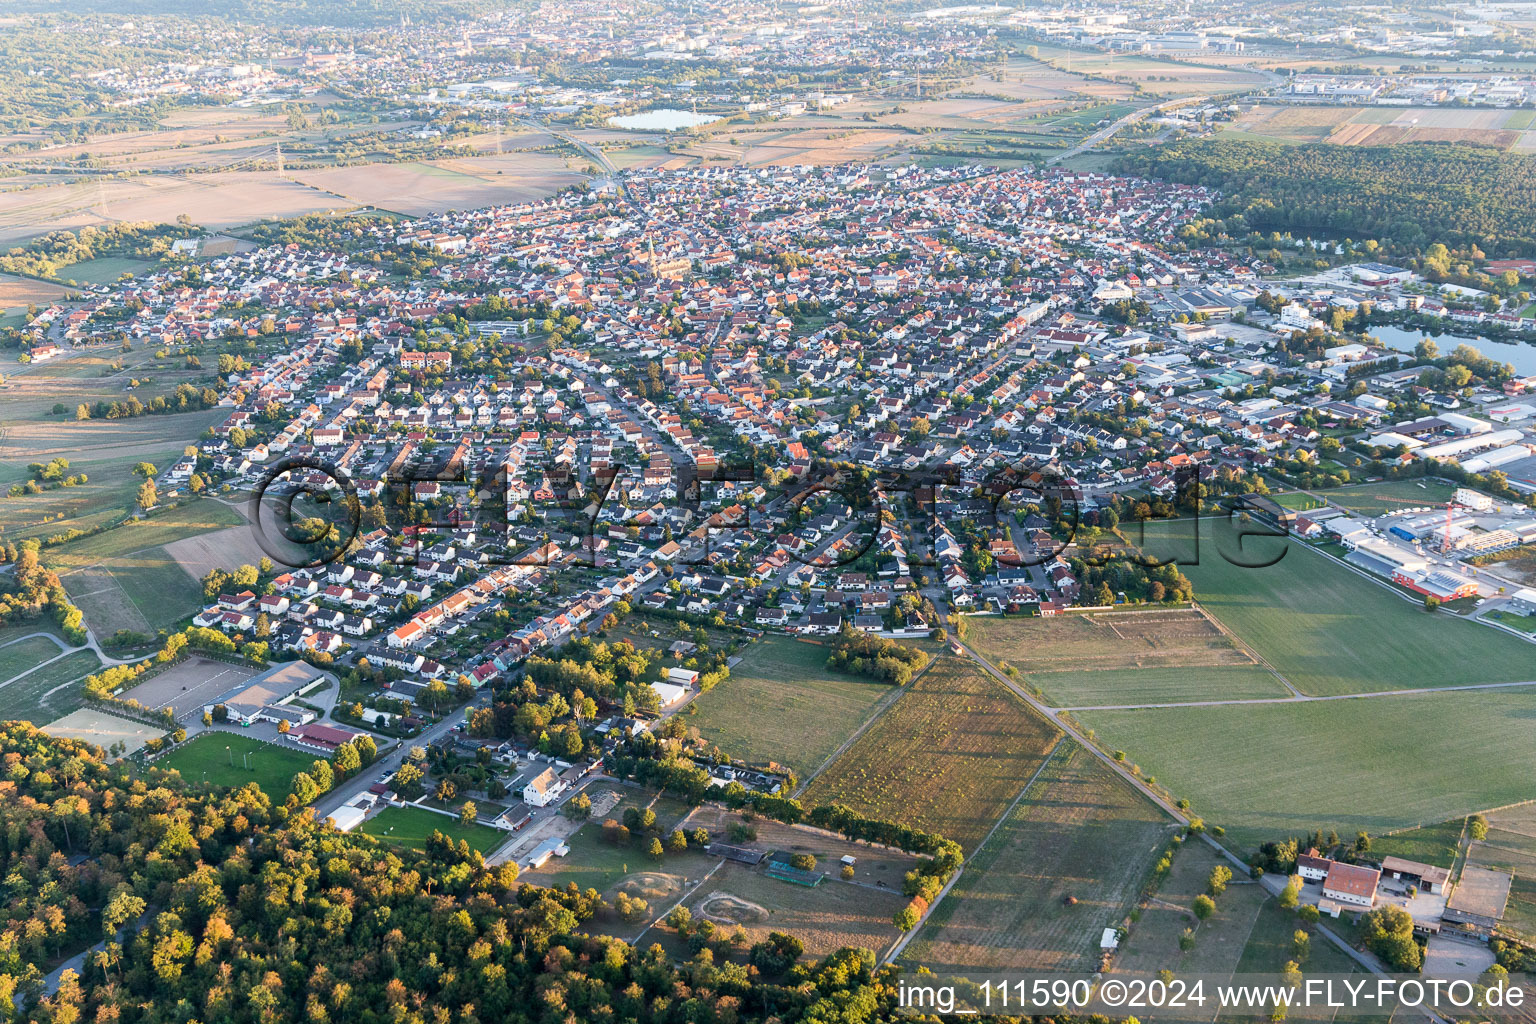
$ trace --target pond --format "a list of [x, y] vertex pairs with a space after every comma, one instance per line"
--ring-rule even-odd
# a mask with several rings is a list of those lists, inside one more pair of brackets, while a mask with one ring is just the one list
[[630, 115], [615, 116], [609, 119], [609, 123], [617, 127], [636, 130], [655, 131], [672, 131], [695, 127], [721, 120], [718, 115], [700, 114], [692, 111], [670, 108], [661, 108]]
[[[1496, 340], [1477, 336], [1442, 335], [1428, 335], [1436, 343], [1442, 356], [1449, 354], [1457, 345], [1466, 344], [1476, 349], [1485, 356], [1503, 363], [1512, 364], [1519, 375], [1536, 374], [1536, 345], [1525, 342]], [[1427, 332], [1383, 324], [1369, 326], [1367, 333], [1377, 338], [1382, 345], [1392, 349], [1411, 353]]]

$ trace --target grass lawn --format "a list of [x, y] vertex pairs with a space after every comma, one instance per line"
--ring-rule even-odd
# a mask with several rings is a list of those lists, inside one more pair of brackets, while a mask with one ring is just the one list
[[58, 656], [61, 652], [60, 648], [51, 640], [41, 637], [38, 637], [8, 644], [0, 648], [0, 684], [18, 674], [34, 668], [43, 662]]
[[[185, 781], [195, 784], [205, 780], [215, 785], [237, 788], [254, 781], [274, 802], [281, 802], [290, 791], [293, 775], [309, 768], [318, 755], [310, 756], [288, 748], [280, 747], [234, 732], [217, 731], [201, 734], [154, 763], [156, 767], [179, 771]], [[242, 762], [245, 755], [250, 755], [251, 769], [247, 770]]]
[[792, 768], [802, 779], [816, 769], [868, 718], [878, 701], [893, 691], [889, 684], [829, 671], [824, 665], [831, 648], [783, 637], [773, 637], [744, 650], [742, 662], [732, 669], [730, 678], [697, 699], [684, 720], [724, 752], [759, 765], [774, 761]]
[[[1536, 718], [1536, 687], [1291, 703], [1083, 712], [1077, 716], [1106, 746], [1121, 749], [1172, 793], [1189, 799], [1206, 821], [1224, 826], [1240, 847], [1251, 848], [1266, 840], [1332, 829], [1349, 838], [1362, 829], [1372, 834], [1440, 822], [1481, 809], [1529, 799], [1534, 795], [1529, 779], [1536, 770], [1536, 746], [1531, 743], [1531, 721]], [[1476, 737], [1478, 756], [1466, 756], [1467, 737]]]
[[1502, 611], [1494, 611], [1486, 613], [1483, 617], [1494, 620], [1508, 627], [1527, 633], [1536, 633], [1536, 615], [1529, 615], [1521, 616]]
[[[1201, 519], [1199, 563], [1178, 566], [1194, 584], [1198, 602], [1305, 694], [1330, 695], [1460, 684], [1536, 680], [1536, 661], [1528, 644], [1488, 627], [1446, 615], [1432, 615], [1309, 548], [1278, 539], [1249, 537], [1240, 550], [1231, 523], [1223, 519]], [[1190, 533], [1191, 521], [1147, 524], [1148, 551], [1168, 558]], [[1279, 561], [1262, 569], [1234, 565], [1229, 558], [1266, 562], [1282, 551]], [[1164, 538], [1179, 538], [1170, 544], [1158, 544]]]
[[512, 834], [480, 824], [464, 825], [456, 818], [413, 807], [388, 807], [359, 826], [359, 831], [377, 838], [384, 842], [423, 850], [433, 831], [441, 832], [455, 841], [464, 840], [474, 849], [484, 854], [503, 844]]
[[1023, 970], [1092, 971], [1098, 967], [1098, 938], [1103, 928], [1120, 926], [1133, 906], [1151, 866], [1172, 837], [1171, 820], [1081, 746], [1066, 739], [998, 831], [965, 866], [960, 878], [901, 956], [908, 967], [924, 966], [938, 973]]
[[101, 664], [97, 656], [89, 651], [79, 651], [52, 663], [0, 688], [0, 720], [20, 719], [43, 725], [83, 706], [84, 698], [80, 687], [68, 685], [99, 669]]
[[[1326, 975], [1344, 976], [1364, 973], [1364, 969], [1323, 935], [1311, 933], [1303, 954], [1298, 953], [1294, 934], [1304, 928], [1294, 913], [1280, 909], [1275, 900], [1268, 900], [1261, 906], [1237, 966], [1237, 974], [1261, 976], [1243, 981], [1266, 985], [1279, 984], [1286, 962], [1300, 958], [1299, 965], [1305, 978]], [[1286, 1020], [1342, 1021], [1350, 1011], [1325, 1006], [1307, 1007], [1298, 1006], [1289, 1010]], [[1240, 1021], [1265, 1024], [1270, 1020], [1268, 1012], [1247, 1012], [1223, 1011], [1221, 1021]], [[1359, 1019], [1373, 1019], [1379, 1024], [1386, 1024], [1386, 1017], [1367, 1018], [1362, 1015]]]
[[[1453, 867], [1464, 828], [1465, 817], [1459, 816], [1448, 821], [1373, 838], [1370, 855], [1374, 859], [1393, 856], [1447, 868]], [[1342, 837], [1347, 841], [1352, 837]]]
[[[1113, 972], [1148, 975], [1167, 969], [1184, 978], [1199, 975], [1228, 976], [1236, 970], [1266, 896], [1260, 885], [1235, 880], [1217, 900], [1217, 912], [1204, 922], [1198, 922], [1190, 908], [1195, 898], [1205, 892], [1211, 871], [1220, 860], [1203, 842], [1187, 840], [1174, 858], [1172, 869], [1162, 882], [1154, 900], [1142, 904], [1138, 921], [1132, 925], [1115, 958]], [[1180, 937], [1187, 928], [1196, 929], [1193, 949], [1180, 950]], [[1170, 1014], [1166, 1019], [1188, 1019], [1188, 1010]]]
[[968, 661], [945, 656], [917, 681], [838, 759], [811, 782], [802, 798], [806, 806], [839, 802], [862, 813], [938, 833], [958, 842], [970, 853], [1036, 770], [1061, 733], [1020, 699]]

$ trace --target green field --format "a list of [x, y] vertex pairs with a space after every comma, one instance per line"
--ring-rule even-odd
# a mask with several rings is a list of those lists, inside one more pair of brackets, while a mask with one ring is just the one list
[[938, 973], [1022, 970], [1091, 971], [1097, 968], [1097, 942], [1102, 928], [1119, 926], [1131, 909], [1158, 853], [1172, 838], [1172, 821], [1077, 743], [1065, 739], [1000, 828], [965, 866], [960, 879], [901, 955], [905, 966], [925, 966]]
[[138, 274], [151, 266], [150, 262], [129, 257], [104, 257], [65, 266], [58, 273], [60, 280], [76, 282], [82, 284], [106, 284], [114, 282], [124, 273]]
[[62, 653], [60, 647], [51, 640], [43, 637], [37, 637], [10, 643], [0, 648], [0, 684]]
[[23, 677], [0, 687], [0, 720], [21, 719], [40, 724], [52, 721], [84, 705], [84, 698], [80, 687], [68, 685], [98, 670], [102, 664], [91, 651], [78, 651], [31, 672]]
[[1326, 503], [1322, 500], [1304, 492], [1288, 492], [1269, 495], [1273, 500], [1283, 507], [1294, 511], [1303, 512], [1321, 507]]
[[802, 779], [821, 765], [869, 716], [879, 701], [893, 691], [890, 685], [867, 679], [831, 673], [824, 666], [831, 648], [783, 637], [772, 637], [743, 651], [743, 661], [732, 669], [731, 677], [694, 701], [698, 713], [684, 716], [689, 725], [698, 728], [704, 739], [730, 755], [759, 765], [772, 761], [788, 766]]
[[464, 825], [456, 818], [413, 807], [388, 807], [359, 826], [358, 832], [374, 836], [384, 842], [424, 850], [426, 842], [434, 831], [441, 832], [456, 842], [461, 839], [467, 841], [470, 847], [484, 854], [498, 847], [510, 837], [510, 833], [481, 824]]
[[[1531, 742], [1531, 721], [1536, 718], [1536, 687], [1288, 703], [1084, 712], [1077, 716], [1108, 747], [1125, 750], [1133, 761], [1176, 796], [1191, 799], [1195, 813], [1225, 828], [1240, 847], [1251, 848], [1266, 840], [1330, 829], [1348, 837], [1363, 829], [1372, 834], [1440, 822], [1485, 808], [1536, 798], [1536, 745]], [[1468, 742], [1476, 743], [1476, 756], [1468, 756]]]
[[1008, 689], [965, 660], [944, 656], [928, 672], [914, 681], [853, 745], [811, 782], [802, 797], [807, 806], [838, 802], [862, 813], [943, 834], [972, 852], [1036, 770], [1061, 733]]
[[45, 551], [44, 562], [59, 571], [67, 591], [85, 613], [87, 625], [102, 639], [122, 629], [151, 634], [196, 613], [202, 604], [201, 587], [164, 548], [165, 543], [245, 523], [244, 517], [237, 510], [211, 499], [202, 498]]
[[1371, 857], [1376, 859], [1393, 856], [1448, 868], [1453, 866], [1465, 825], [1465, 817], [1459, 816], [1452, 820], [1374, 838], [1370, 852]]
[[[186, 782], [195, 784], [205, 781], [215, 785], [237, 788], [254, 781], [274, 802], [281, 802], [290, 791], [293, 775], [308, 769], [317, 757], [267, 743], [239, 733], [217, 731], [197, 736], [155, 763], [155, 767], [178, 771]], [[243, 767], [242, 758], [250, 754], [251, 770]]]
[[1443, 506], [1450, 499], [1454, 489], [1453, 485], [1436, 480], [1397, 480], [1342, 487], [1325, 492], [1329, 501], [1362, 516], [1375, 517], [1388, 512], [1429, 505]]
[[[1536, 680], [1536, 660], [1529, 645], [1500, 631], [1447, 615], [1433, 615], [1303, 545], [1265, 538], [1249, 538], [1241, 550], [1254, 561], [1266, 561], [1285, 545], [1283, 557], [1274, 565], [1255, 569], [1232, 564], [1223, 554], [1239, 552], [1232, 525], [1225, 519], [1201, 519], [1200, 564], [1179, 566], [1194, 584], [1197, 601], [1301, 691], [1316, 696], [1489, 682]], [[1147, 523], [1148, 551], [1162, 558], [1188, 547], [1181, 542], [1164, 544], [1162, 538], [1187, 538], [1191, 523]]]

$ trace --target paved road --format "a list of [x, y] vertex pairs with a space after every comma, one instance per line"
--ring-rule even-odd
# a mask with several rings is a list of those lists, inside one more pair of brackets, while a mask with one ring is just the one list
[[1044, 162], [1048, 165], [1053, 165], [1076, 156], [1093, 148], [1131, 124], [1137, 123], [1153, 114], [1173, 107], [1198, 104], [1207, 100], [1208, 96], [1184, 97], [1134, 111], [1084, 138], [1077, 146], [1052, 157]]

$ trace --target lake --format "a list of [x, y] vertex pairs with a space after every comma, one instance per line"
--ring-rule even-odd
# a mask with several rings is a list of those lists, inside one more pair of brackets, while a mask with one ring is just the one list
[[[1438, 347], [1442, 356], [1448, 355], [1457, 345], [1464, 344], [1471, 346], [1487, 357], [1503, 363], [1512, 364], [1519, 375], [1536, 374], [1536, 345], [1524, 342], [1512, 342], [1473, 336], [1442, 334], [1438, 336], [1429, 335]], [[1427, 332], [1416, 330], [1407, 330], [1394, 325], [1371, 325], [1366, 332], [1375, 337], [1386, 347], [1411, 353]]]
[[682, 109], [662, 108], [635, 114], [610, 117], [609, 123], [615, 126], [628, 129], [652, 131], [672, 131], [695, 127], [721, 120], [720, 116], [698, 113]]

